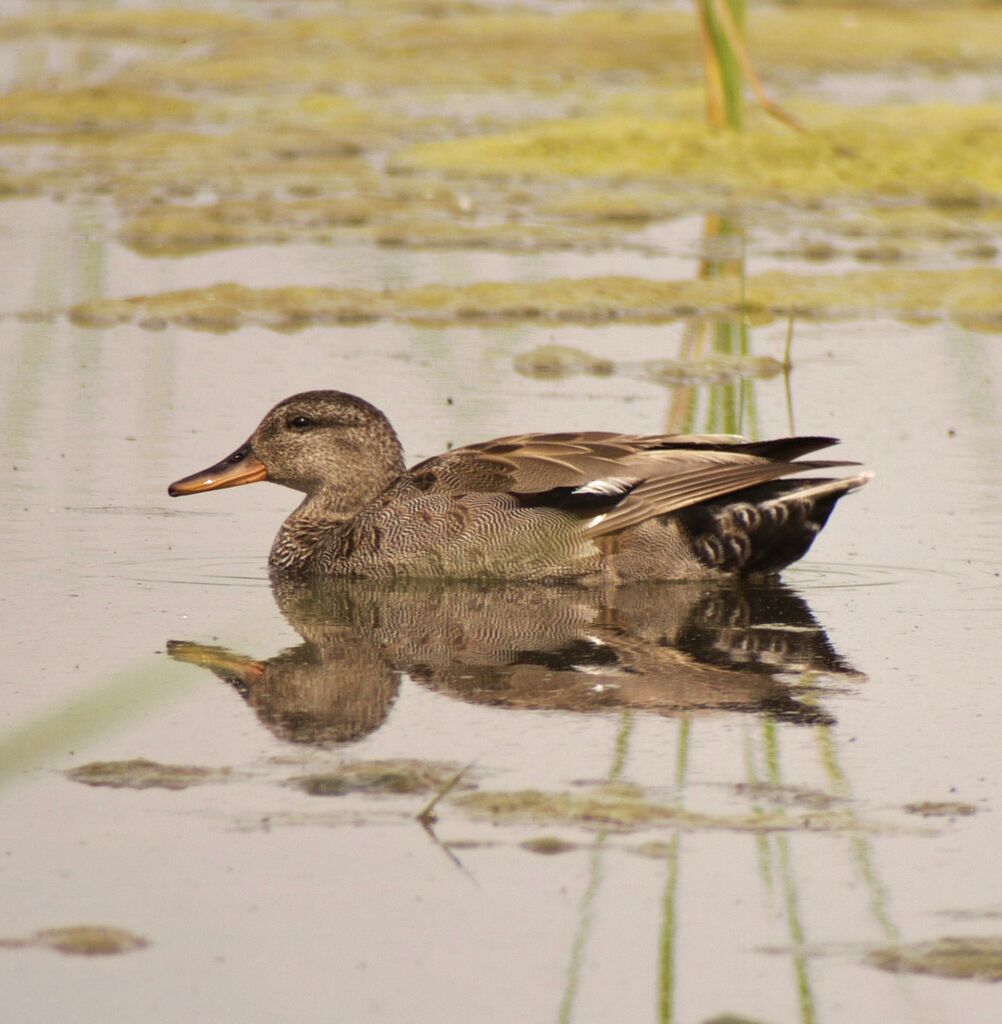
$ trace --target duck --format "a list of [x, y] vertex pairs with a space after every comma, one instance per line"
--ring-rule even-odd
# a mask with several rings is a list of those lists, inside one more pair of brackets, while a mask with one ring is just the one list
[[830, 436], [794, 436], [758, 441], [731, 434], [633, 434], [599, 431], [518, 434], [461, 446], [406, 467], [400, 441], [387, 416], [366, 400], [337, 390], [314, 390], [287, 397], [269, 410], [248, 440], [219, 463], [169, 484], [168, 494], [177, 497], [269, 480], [305, 495], [280, 528], [268, 555], [271, 573], [299, 577], [390, 577], [618, 583], [640, 580], [699, 580], [773, 577], [807, 552], [839, 499], [870, 481], [872, 474], [788, 480], [793, 474], [859, 464], [801, 457], [839, 443]]

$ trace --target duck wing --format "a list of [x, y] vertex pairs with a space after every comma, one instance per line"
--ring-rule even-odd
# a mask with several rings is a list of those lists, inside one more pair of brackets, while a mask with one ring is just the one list
[[587, 533], [596, 537], [617, 532], [651, 518], [706, 502], [765, 483], [805, 471], [855, 465], [851, 462], [828, 460], [793, 461], [776, 460], [740, 452], [728, 453], [689, 450], [684, 452], [666, 453], [657, 459], [648, 477], [620, 494], [619, 499], [607, 508], [597, 510], [587, 523]]
[[650, 518], [802, 471], [854, 463], [822, 461], [796, 461], [800, 456], [838, 443], [831, 437], [793, 437], [753, 442], [734, 435], [636, 435], [596, 432], [511, 435], [457, 449], [415, 465], [406, 476], [421, 489], [457, 495], [475, 493], [510, 493], [537, 504], [558, 506], [588, 518], [587, 530], [595, 537], [618, 531]]

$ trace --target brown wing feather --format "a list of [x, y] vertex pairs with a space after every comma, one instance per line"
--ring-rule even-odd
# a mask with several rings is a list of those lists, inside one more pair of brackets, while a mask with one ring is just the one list
[[788, 460], [837, 442], [827, 437], [784, 438], [754, 443], [733, 435], [636, 435], [594, 431], [579, 433], [530, 433], [507, 436], [453, 450], [414, 466], [409, 473], [440, 493], [492, 493], [541, 494], [551, 490], [585, 487], [592, 482], [614, 478], [638, 482], [631, 492], [620, 497], [610, 495], [610, 509], [588, 529], [595, 536], [616, 532], [652, 517], [811, 468], [818, 468], [823, 463], [795, 463]]
[[620, 531], [648, 519], [803, 471], [854, 464], [827, 460], [804, 462], [773, 462], [747, 456], [734, 456], [742, 460], [720, 464], [709, 463], [667, 475], [650, 478], [627, 494], [613, 509], [593, 520], [588, 529], [589, 535], [600, 536]]
[[410, 469], [412, 474], [434, 472], [441, 489], [454, 493], [485, 492], [539, 493], [558, 488], [583, 486], [596, 479], [634, 475], [641, 480], [646, 474], [646, 468], [636, 464], [640, 456], [649, 457], [639, 438], [626, 435], [596, 433], [591, 435], [520, 435], [469, 446], [425, 461]]

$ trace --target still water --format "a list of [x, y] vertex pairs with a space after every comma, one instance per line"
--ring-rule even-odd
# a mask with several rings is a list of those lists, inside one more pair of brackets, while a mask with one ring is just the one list
[[[137, 202], [161, 203], [160, 184], [116, 178], [114, 200], [85, 183], [110, 171], [99, 145], [65, 178], [0, 203], [5, 290], [0, 305], [0, 443], [5, 477], [0, 538], [0, 978], [5, 1018], [26, 1022], [478, 1022], [808, 1022], [988, 1024], [1002, 1017], [998, 978], [1002, 919], [998, 666], [1001, 654], [1002, 355], [996, 338], [943, 317], [809, 316], [794, 323], [791, 372], [779, 373], [789, 343], [786, 321], [692, 318], [586, 326], [539, 320], [332, 323], [283, 334], [253, 325], [219, 335], [187, 325], [77, 327], [74, 305], [226, 282], [368, 289], [623, 275], [655, 280], [691, 279], [741, 257], [741, 274], [822, 272], [801, 257], [810, 211], [794, 204], [776, 225], [760, 209], [722, 258], [707, 261], [702, 211], [623, 227], [620, 243], [555, 251], [386, 247], [337, 236], [333, 244], [255, 244], [159, 259], [128, 248], [119, 231]], [[807, 558], [772, 586], [643, 585], [614, 589], [338, 582], [315, 588], [270, 586], [266, 552], [297, 496], [271, 484], [170, 500], [166, 484], [233, 451], [280, 398], [308, 388], [339, 388], [365, 397], [389, 415], [412, 463], [456, 445], [523, 431], [741, 429], [762, 438], [794, 432], [842, 437], [841, 454], [876, 471], [874, 482], [841, 502]], [[932, 269], [999, 262], [991, 221], [974, 256], [962, 231], [893, 258]], [[33, 52], [13, 34], [6, 50], [28, 54], [12, 82], [61, 70], [51, 39]], [[859, 268], [861, 246], [827, 224], [825, 274]], [[68, 61], [84, 82], [100, 81], [136, 58], [120, 41], [100, 59]], [[528, 373], [532, 352], [556, 344], [579, 350], [574, 370]], [[691, 366], [727, 337], [764, 364], [721, 362], [707, 375]], [[21, 169], [57, 166], [43, 136], [37, 151], [22, 140], [2, 153]], [[948, 978], [916, 942], [949, 955], [948, 937], [965, 940]], [[172, 164], [181, 203], [205, 200]], [[258, 110], [229, 95], [229, 118]], [[507, 193], [516, 213], [537, 194]]]
[[[795, 429], [843, 436], [845, 453], [865, 459], [878, 479], [841, 504], [807, 560], [763, 593], [665, 586], [604, 595], [544, 589], [336, 587], [321, 595], [271, 592], [264, 565], [270, 538], [295, 496], [269, 485], [172, 502], [165, 483], [235, 447], [274, 400], [302, 388], [332, 386], [363, 394], [389, 413], [414, 460], [458, 443], [518, 430], [584, 427], [661, 430], [671, 396], [661, 387], [624, 375], [539, 381], [514, 375], [512, 357], [553, 336], [545, 329], [316, 328], [288, 338], [248, 329], [233, 337], [76, 329], [59, 317], [44, 323], [3, 322], [4, 516], [3, 648], [5, 936], [87, 923], [127, 929], [149, 941], [147, 949], [101, 961], [36, 950], [3, 953], [6, 1001], [19, 1020], [212, 1020], [703, 1020], [727, 1012], [761, 1020], [993, 1020], [998, 992], [985, 982], [887, 974], [866, 962], [869, 949], [892, 942], [996, 934], [1002, 899], [994, 853], [999, 848], [997, 740], [1002, 720], [994, 677], [1002, 596], [997, 518], [1000, 355], [992, 339], [944, 326], [872, 321], [799, 326], [791, 381]], [[184, 789], [91, 786], [62, 774], [87, 763], [136, 760], [222, 771]], [[564, 329], [560, 341], [642, 362], [676, 349], [682, 326]], [[390, 784], [316, 787], [295, 781], [359, 763], [382, 762]], [[760, 435], [788, 429], [782, 379], [756, 384]], [[786, 325], [756, 328], [758, 351], [782, 353]], [[468, 772], [435, 806], [430, 830], [414, 818], [469, 763]], [[525, 793], [565, 797], [533, 812]], [[509, 807], [471, 796], [521, 793]]]

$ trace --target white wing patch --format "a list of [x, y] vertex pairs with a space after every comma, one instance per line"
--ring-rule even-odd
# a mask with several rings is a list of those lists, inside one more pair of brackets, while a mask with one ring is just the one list
[[626, 493], [639, 481], [635, 478], [610, 477], [592, 480], [586, 484], [574, 489], [572, 494], [579, 495], [613, 496]]

